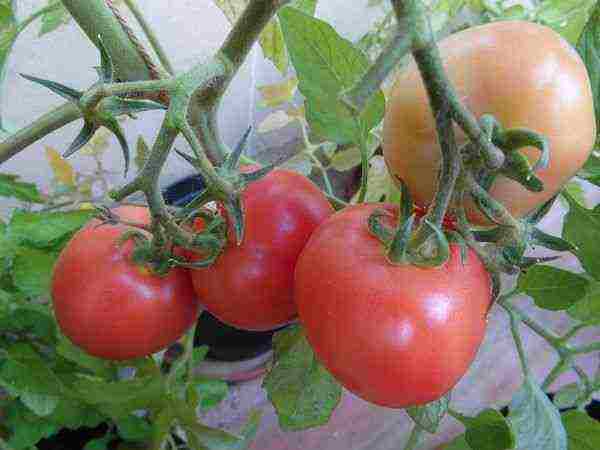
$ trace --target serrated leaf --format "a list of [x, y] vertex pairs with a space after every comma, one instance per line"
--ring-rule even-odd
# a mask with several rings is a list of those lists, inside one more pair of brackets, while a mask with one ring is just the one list
[[257, 131], [262, 134], [269, 133], [280, 129], [286, 126], [295, 120], [291, 117], [284, 111], [279, 110], [269, 114], [264, 119], [258, 126]]
[[281, 167], [292, 170], [306, 176], [310, 175], [313, 169], [313, 163], [309, 155], [303, 152], [294, 156], [286, 161]]
[[515, 436], [509, 422], [504, 417], [501, 413], [493, 409], [486, 409], [473, 418], [469, 418], [467, 422], [467, 429], [465, 435], [465, 439], [471, 449], [484, 450], [507, 450], [515, 448]]
[[17, 250], [13, 263], [12, 279], [15, 285], [19, 291], [28, 297], [33, 298], [49, 295], [53, 268], [58, 257], [58, 253], [53, 251], [45, 251], [26, 247], [22, 247]]
[[64, 6], [60, 0], [49, 0], [48, 5], [55, 5], [54, 9], [50, 10], [41, 16], [42, 24], [39, 34], [40, 37], [51, 32], [56, 30], [61, 26], [68, 23], [70, 21], [71, 17], [68, 11]]
[[259, 41], [263, 51], [264, 56], [271, 61], [275, 66], [283, 75], [287, 74], [289, 62], [286, 48], [279, 23], [277, 20], [272, 20], [263, 30], [260, 36]]
[[67, 161], [53, 148], [48, 146], [46, 149], [46, 156], [53, 172], [55, 179], [60, 183], [66, 186], [73, 187], [75, 186], [75, 171], [71, 164]]
[[516, 449], [521, 450], [541, 449], [548, 450], [567, 450], [567, 440], [565, 430], [562, 423], [558, 409], [551, 402], [534, 380], [527, 376], [522, 386], [512, 399], [508, 419], [516, 435]]
[[596, 3], [596, 0], [544, 0], [539, 6], [537, 12], [537, 20], [538, 20], [554, 29], [569, 41], [574, 44], [577, 42], [587, 21], [592, 9]]
[[600, 5], [595, 7], [591, 16], [586, 24], [579, 38], [577, 45], [577, 50], [585, 63], [590, 80], [593, 93], [596, 123], [600, 125], [600, 72], [597, 67], [600, 67]]
[[441, 421], [445, 416], [448, 410], [450, 400], [450, 396], [449, 394], [436, 401], [422, 406], [406, 408], [407, 413], [416, 424], [427, 431], [432, 434], [436, 433], [439, 425]]
[[364, 111], [357, 117], [340, 101], [339, 96], [343, 90], [351, 88], [367, 69], [369, 64], [368, 58], [349, 41], [341, 37], [329, 24], [290, 7], [283, 7], [279, 13], [280, 22], [289, 53], [299, 80], [299, 88], [306, 100], [307, 119], [315, 133], [328, 140], [342, 144], [357, 142], [369, 131], [375, 127], [383, 118], [385, 103], [383, 94], [380, 90], [367, 104]]
[[581, 396], [585, 394], [585, 390], [583, 386], [577, 383], [573, 383], [563, 386], [554, 394], [553, 401], [557, 408], [561, 409], [565, 409], [574, 407]]
[[215, 407], [225, 399], [229, 392], [229, 387], [226, 381], [214, 379], [204, 379], [198, 380], [197, 378], [194, 382], [194, 386], [197, 393], [199, 401], [198, 406], [201, 412], [205, 412]]
[[15, 198], [21, 201], [33, 203], [43, 203], [44, 199], [37, 186], [32, 183], [27, 183], [19, 180], [19, 176], [10, 174], [0, 174], [0, 196], [4, 197]]
[[562, 414], [562, 420], [567, 434], [569, 450], [597, 450], [600, 446], [600, 423], [581, 411], [569, 411]]
[[272, 108], [277, 107], [292, 101], [297, 90], [298, 84], [298, 80], [296, 77], [292, 77], [281, 82], [258, 87], [258, 89], [261, 94], [262, 99], [261, 106]]
[[134, 415], [129, 415], [125, 417], [117, 419], [116, 423], [120, 437], [128, 441], [141, 442], [148, 441], [151, 439], [153, 431], [151, 425], [144, 419]]
[[600, 325], [600, 283], [595, 282], [590, 284], [586, 293], [585, 297], [567, 310], [568, 314], [575, 319], [591, 325]]
[[134, 160], [134, 162], [138, 171], [142, 170], [146, 162], [150, 152], [150, 150], [144, 138], [140, 135], [138, 138], [136, 145], [136, 154]]
[[263, 388], [267, 390], [268, 397], [276, 410], [281, 428], [288, 431], [305, 429], [322, 425], [328, 422], [333, 411], [337, 406], [340, 400], [342, 390], [340, 385], [333, 377], [317, 360], [301, 328], [296, 326], [280, 332], [274, 336], [275, 364], [263, 382]]
[[54, 248], [73, 233], [77, 231], [84, 225], [97, 215], [97, 211], [87, 210], [82, 210], [62, 212], [28, 212], [21, 210], [15, 210], [11, 218], [9, 231], [11, 238], [18, 242], [39, 248]]
[[525, 293], [534, 299], [537, 306], [541, 308], [555, 311], [564, 310], [568, 308], [585, 297], [590, 283], [587, 279], [577, 274], [550, 266], [536, 265], [520, 275], [518, 281], [518, 287], [520, 291]]
[[600, 240], [600, 212], [584, 208], [571, 198], [567, 196], [569, 204], [569, 211], [565, 218], [563, 230], [563, 237], [577, 247], [576, 255], [582, 264], [587, 273], [595, 277], [600, 279], [600, 246], [597, 245]]

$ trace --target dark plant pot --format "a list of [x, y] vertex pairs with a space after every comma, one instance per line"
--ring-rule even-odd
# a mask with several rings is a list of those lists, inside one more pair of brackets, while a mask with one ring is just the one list
[[[208, 376], [222, 378], [231, 381], [241, 381], [255, 378], [263, 374], [267, 363], [270, 359], [272, 337], [275, 331], [259, 332], [244, 331], [228, 326], [209, 313], [204, 311], [199, 319], [195, 339], [195, 346], [207, 345], [209, 349], [207, 360], [198, 371]], [[183, 206], [195, 197], [204, 187], [202, 179], [197, 176], [190, 176], [167, 187], [163, 193], [166, 203], [175, 206]]]

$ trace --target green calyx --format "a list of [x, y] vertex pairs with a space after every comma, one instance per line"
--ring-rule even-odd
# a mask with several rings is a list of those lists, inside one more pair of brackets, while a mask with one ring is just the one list
[[425, 218], [423, 223], [432, 230], [431, 237], [422, 244], [415, 246], [414, 233], [413, 234], [416, 219], [416, 215], [413, 211], [413, 203], [408, 189], [404, 182], [401, 182], [401, 191], [400, 212], [397, 226], [393, 229], [383, 221], [394, 221], [392, 213], [382, 210], [376, 210], [368, 219], [368, 227], [370, 232], [383, 243], [386, 249], [386, 258], [392, 265], [415, 265], [421, 267], [438, 267], [442, 265], [448, 260], [450, 253], [449, 243], [443, 231]]

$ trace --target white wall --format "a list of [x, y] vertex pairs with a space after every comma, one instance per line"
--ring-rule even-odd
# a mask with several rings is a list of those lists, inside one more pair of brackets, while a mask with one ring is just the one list
[[[56, 95], [20, 77], [20, 72], [63, 82], [83, 90], [96, 80], [96, 75], [92, 67], [98, 64], [98, 53], [84, 36], [75, 23], [71, 22], [59, 30], [37, 39], [38, 25], [33, 25], [18, 40], [8, 64], [7, 78], [1, 102], [3, 117], [16, 127], [22, 127], [63, 101]], [[137, 0], [140, 6], [155, 29], [178, 71], [182, 71], [214, 52], [226, 37], [230, 27], [224, 16], [211, 0], [179, 0], [175, 1]], [[221, 131], [226, 143], [233, 144], [244, 130], [265, 114], [257, 105], [260, 99], [256, 86], [276, 81], [280, 76], [270, 63], [263, 58], [261, 49], [256, 46], [228, 91], [223, 103], [220, 116]], [[25, 150], [2, 166], [2, 172], [18, 173], [30, 181], [47, 185], [53, 175], [43, 155], [44, 146], [49, 145], [63, 151], [78, 132], [81, 123], [74, 123], [54, 133]], [[328, 20], [349, 38], [355, 39], [368, 29], [372, 19], [376, 18], [379, 9], [372, 9], [365, 13], [366, 0], [348, 2], [344, 0], [320, 0], [318, 14]], [[162, 113], [144, 113], [138, 121], [128, 120], [125, 124], [129, 144], [133, 147], [139, 133], [151, 142], [159, 126]], [[192, 172], [190, 168], [175, 157], [171, 157], [162, 177], [164, 185]], [[113, 146], [105, 155], [104, 162], [118, 174], [122, 169], [122, 156], [114, 141]], [[19, 0], [19, 15], [23, 17], [46, 3], [46, 0]], [[272, 136], [253, 136], [250, 142], [256, 148], [268, 147], [270, 142], [281, 141], [281, 137]], [[77, 168], [91, 167], [92, 161], [88, 158], [76, 155], [71, 160]], [[11, 204], [0, 198], [0, 212]], [[122, 182], [121, 175], [115, 175], [114, 183]], [[133, 19], [129, 21], [135, 29], [137, 25]]]

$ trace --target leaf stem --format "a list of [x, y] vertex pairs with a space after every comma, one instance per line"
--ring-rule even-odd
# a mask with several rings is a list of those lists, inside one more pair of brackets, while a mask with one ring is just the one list
[[541, 385], [541, 389], [546, 392], [550, 387], [556, 380], [559, 376], [570, 368], [572, 363], [572, 357], [567, 357], [565, 358], [561, 358], [557, 364], [553, 368], [547, 376]]
[[519, 330], [520, 318], [513, 312], [509, 313], [510, 319], [510, 323], [511, 331], [515, 344], [517, 350], [523, 373], [526, 377], [530, 374], [526, 355], [524, 350], [522, 341]]
[[175, 72], [167, 54], [165, 51], [156, 34], [146, 19], [135, 1], [136, 0], [124, 0], [125, 3], [134, 16], [142, 29], [160, 62], [169, 74], [174, 75]]
[[416, 450], [421, 445], [424, 434], [424, 430], [419, 426], [415, 424], [412, 429], [408, 440], [403, 450]]
[[369, 160], [369, 154], [367, 144], [367, 139], [361, 130], [361, 135], [359, 144], [359, 148], [361, 157], [361, 181], [358, 199], [356, 203], [363, 203], [366, 197], [368, 186]]

